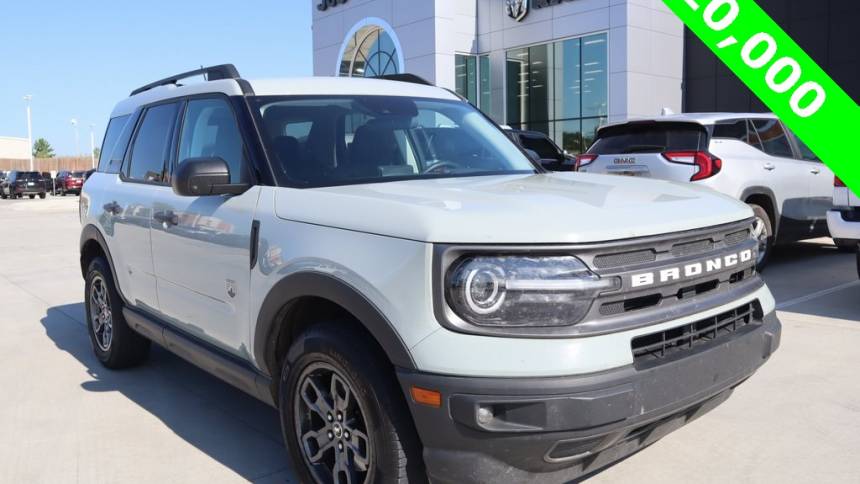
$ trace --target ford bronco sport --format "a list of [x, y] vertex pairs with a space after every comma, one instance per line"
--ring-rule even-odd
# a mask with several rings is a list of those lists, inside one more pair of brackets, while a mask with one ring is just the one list
[[[577, 173], [545, 173], [492, 122], [456, 95], [405, 74], [384, 80], [334, 78], [246, 81], [228, 64], [174, 76], [138, 89], [113, 109], [97, 171], [84, 186], [79, 208], [82, 227], [80, 248], [89, 336], [96, 356], [108, 368], [117, 369], [142, 363], [153, 341], [278, 409], [284, 438], [302, 482], [562, 482], [595, 471], [638, 450], [721, 403], [778, 348], [780, 333], [773, 297], [755, 270], [757, 242], [752, 236], [752, 211], [739, 201], [693, 185]], [[181, 86], [182, 79], [206, 73], [208, 81]]]

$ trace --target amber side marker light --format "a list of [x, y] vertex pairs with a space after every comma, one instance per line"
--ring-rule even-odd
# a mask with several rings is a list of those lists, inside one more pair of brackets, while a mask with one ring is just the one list
[[412, 385], [411, 390], [411, 395], [413, 400], [417, 403], [426, 405], [437, 408], [440, 408], [442, 403], [442, 396], [440, 392], [421, 388]]

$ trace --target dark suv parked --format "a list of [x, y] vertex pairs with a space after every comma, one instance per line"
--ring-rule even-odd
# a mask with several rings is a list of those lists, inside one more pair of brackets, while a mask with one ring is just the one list
[[0, 198], [4, 199], [9, 198], [15, 199], [27, 195], [32, 199], [37, 195], [43, 199], [46, 197], [46, 189], [44, 181], [40, 173], [36, 172], [11, 171], [5, 180], [0, 185]]
[[56, 178], [56, 185], [55, 192], [60, 195], [64, 196], [68, 193], [74, 193], [79, 195], [81, 191], [85, 177], [83, 171], [60, 171]]
[[505, 129], [506, 132], [512, 140], [526, 150], [536, 155], [536, 160], [546, 169], [552, 171], [573, 171], [575, 164], [575, 157], [567, 154], [560, 148], [546, 135], [540, 132], [511, 129]]

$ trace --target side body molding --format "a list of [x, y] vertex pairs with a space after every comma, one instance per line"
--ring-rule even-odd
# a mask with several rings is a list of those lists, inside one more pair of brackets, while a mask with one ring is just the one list
[[346, 283], [335, 277], [324, 273], [310, 272], [300, 272], [285, 277], [274, 285], [264, 300], [259, 312], [254, 340], [254, 355], [260, 368], [269, 375], [273, 375], [273, 370], [266, 358], [267, 350], [277, 342], [279, 314], [287, 303], [301, 297], [319, 297], [338, 304], [360, 321], [382, 347], [392, 364], [400, 368], [415, 369], [415, 364], [404, 342], [384, 315], [361, 293]]

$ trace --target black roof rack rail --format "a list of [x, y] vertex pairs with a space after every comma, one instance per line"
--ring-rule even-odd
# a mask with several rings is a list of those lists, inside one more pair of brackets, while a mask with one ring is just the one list
[[409, 73], [400, 73], [398, 74], [389, 74], [377, 76], [372, 77], [375, 79], [378, 79], [396, 81], [425, 85], [430, 86], [434, 85], [422, 77]]
[[208, 81], [227, 79], [241, 79], [238, 71], [233, 64], [224, 64], [197, 69], [172, 76], [162, 79], [133, 90], [129, 96], [132, 96], [160, 86], [174, 84], [178, 84], [178, 81], [195, 76], [204, 75]]

